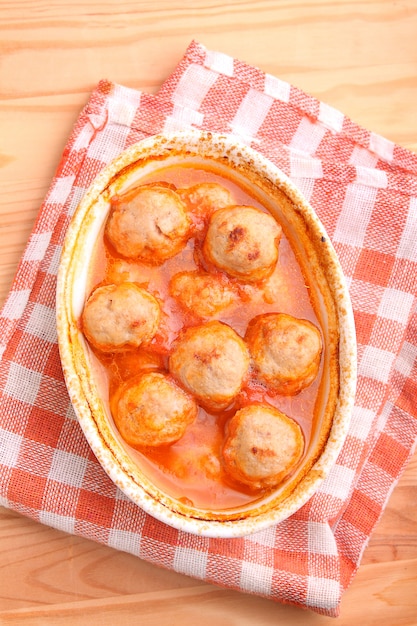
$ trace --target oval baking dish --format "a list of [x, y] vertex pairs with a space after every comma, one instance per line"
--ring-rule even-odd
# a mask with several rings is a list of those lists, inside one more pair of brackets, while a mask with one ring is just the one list
[[[152, 516], [178, 529], [211, 537], [234, 537], [248, 534], [277, 523], [295, 512], [310, 498], [333, 466], [347, 433], [355, 395], [356, 379], [356, 342], [351, 304], [338, 258], [323, 227], [307, 201], [287, 177], [262, 155], [229, 136], [197, 131], [186, 131], [151, 137], [131, 146], [99, 174], [78, 206], [67, 231], [59, 267], [57, 291], [57, 321], [59, 349], [66, 383], [77, 418], [97, 459], [115, 484], [132, 500]], [[180, 195], [182, 207], [191, 186], [219, 182], [234, 195], [239, 211], [225, 211], [241, 220], [249, 201], [257, 224], [257, 211], [272, 217], [281, 235], [278, 260], [267, 261], [278, 270], [249, 275], [247, 268], [224, 269], [212, 249], [208, 250], [208, 225], [195, 217], [193, 226], [181, 244], [164, 252], [162, 244], [155, 244], [161, 259], [127, 260], [125, 239], [118, 252], [109, 240], [109, 220], [124, 199], [141, 187], [164, 196]], [[267, 402], [297, 422], [305, 443], [293, 467], [277, 482], [250, 483], [239, 471], [226, 475], [232, 447], [218, 441], [236, 426], [233, 416], [242, 409], [247, 423], [255, 423], [245, 407]], [[151, 448], [145, 444], [136, 446], [127, 440], [115, 419], [113, 396], [116, 378], [111, 374], [121, 369], [120, 386], [147, 371], [145, 393], [150, 384], [166, 385], [171, 379], [196, 402], [198, 418], [193, 427], [188, 418], [176, 442]], [[152, 308], [158, 300], [167, 332], [153, 330], [146, 335], [145, 350], [136, 353], [129, 347], [127, 357], [111, 347], [100, 353], [86, 336], [83, 316], [90, 293], [98, 286], [125, 280], [152, 292]], [[253, 347], [267, 327], [252, 321], [253, 317], [280, 314], [277, 323], [282, 325], [290, 315], [308, 320], [304, 324], [317, 326], [322, 347], [313, 376], [304, 385], [269, 387]], [[249, 364], [244, 366], [237, 390], [225, 394], [209, 401], [180, 377], [184, 367], [183, 334], [192, 341], [203, 326], [220, 332], [216, 345], [224, 344], [225, 358], [238, 343]], [[195, 274], [200, 267], [227, 282], [234, 304], [212, 314], [210, 298], [201, 311], [201, 298], [194, 297], [195, 309], [184, 314], [172, 294], [184, 304], [183, 284], [168, 293], [161, 280], [172, 285], [174, 273]], [[210, 228], [218, 228], [213, 241], [219, 240], [221, 228], [210, 216]], [[260, 240], [266, 250], [271, 227], [267, 227]], [[244, 230], [243, 226], [233, 228], [233, 245]], [[224, 327], [232, 328], [237, 341], [230, 341]], [[286, 279], [286, 262], [291, 270], [296, 278]], [[282, 432], [271, 430], [274, 445]], [[215, 446], [208, 441], [211, 436], [217, 438]], [[168, 408], [160, 403], [158, 413]], [[261, 349], [268, 353], [268, 342]], [[253, 444], [251, 453], [259, 452]]]

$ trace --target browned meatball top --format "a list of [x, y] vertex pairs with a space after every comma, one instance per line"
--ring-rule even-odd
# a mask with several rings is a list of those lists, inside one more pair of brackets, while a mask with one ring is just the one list
[[249, 355], [246, 345], [239, 335], [230, 326], [216, 321], [212, 321], [195, 327], [188, 328], [175, 344], [169, 360], [169, 367], [170, 371], [186, 389], [193, 393], [199, 402], [215, 411], [225, 408], [240, 391], [248, 372], [249, 362]]
[[202, 318], [210, 318], [223, 311], [237, 300], [237, 295], [236, 291], [225, 277], [221, 275], [215, 275], [203, 272], [195, 271], [185, 271], [174, 275], [171, 280], [169, 285], [170, 293], [182, 306], [186, 310]]
[[182, 250], [191, 235], [191, 222], [184, 203], [176, 192], [168, 187], [150, 185], [133, 189], [118, 197], [113, 200], [105, 231], [109, 240], [119, 254], [125, 257], [137, 259], [152, 265], [159, 265]]
[[235, 204], [234, 199], [230, 191], [220, 184], [211, 182], [199, 183], [190, 187], [178, 190], [179, 194], [189, 208], [195, 218], [205, 220], [209, 218], [213, 212], [219, 209]]
[[159, 304], [155, 297], [147, 291], [134, 283], [124, 282], [122, 283], [102, 286], [95, 289], [86, 302], [81, 319], [82, 329], [89, 342], [95, 347], [104, 352], [111, 352], [137, 347], [145, 342], [149, 342], [157, 332], [161, 314]]
[[252, 282], [264, 279], [271, 275], [276, 265], [278, 258], [278, 247], [282, 229], [271, 215], [253, 207], [245, 206], [231, 206], [214, 212], [210, 220], [206, 236], [203, 245], [203, 254], [207, 261], [230, 275], [243, 281]]
[[173, 443], [182, 437], [186, 429], [195, 419], [197, 415], [197, 406], [193, 398], [179, 387], [170, 377], [158, 372], [148, 372], [127, 382], [120, 391], [114, 414], [115, 421], [119, 431], [126, 442], [135, 447], [146, 446], [153, 447]]
[[304, 440], [302, 432], [298, 424], [293, 420], [272, 406], [260, 404], [254, 404], [245, 407], [236, 412], [228, 424], [228, 435], [223, 448], [223, 458], [226, 470], [233, 479], [250, 487], [255, 490], [275, 487], [290, 473], [301, 458], [304, 446]]
[[258, 377], [277, 392], [286, 395], [294, 395], [312, 383], [318, 372], [322, 350], [322, 342], [320, 333], [317, 327], [307, 320], [299, 319], [287, 314], [279, 313], [268, 313], [257, 316], [249, 323], [245, 337]]

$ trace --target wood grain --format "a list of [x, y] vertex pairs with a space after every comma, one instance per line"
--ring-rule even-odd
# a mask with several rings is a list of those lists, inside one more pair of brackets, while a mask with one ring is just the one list
[[[3, 0], [0, 6], [0, 304], [5, 300], [20, 258], [71, 129], [92, 88], [103, 78], [154, 93], [174, 68], [192, 39], [241, 59], [299, 87], [340, 110], [365, 127], [417, 152], [417, 4], [415, 0], [230, 0], [226, 4], [217, 0], [129, 0], [123, 1], [65, 0]], [[43, 526], [6, 509], [0, 509], [0, 625], [130, 624], [156, 625], [218, 625], [327, 624], [335, 621], [316, 614], [215, 587], [151, 565], [132, 556]], [[338, 625], [410, 626], [417, 624], [417, 511], [417, 460], [414, 456], [402, 476], [364, 554], [361, 568], [343, 599]]]

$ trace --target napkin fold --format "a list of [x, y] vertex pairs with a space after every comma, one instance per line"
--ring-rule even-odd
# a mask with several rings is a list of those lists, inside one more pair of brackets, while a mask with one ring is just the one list
[[[192, 41], [180, 63], [155, 96], [102, 80], [92, 93], [73, 130], [25, 250], [11, 290], [0, 315], [0, 503], [45, 524], [126, 551], [159, 565], [215, 584], [310, 609], [329, 616], [338, 616], [341, 597], [359, 566], [365, 546], [417, 441], [416, 398], [417, 390], [417, 155], [358, 125], [337, 110], [280, 79], [222, 53]], [[178, 531], [150, 517], [125, 497], [105, 474], [87, 444], [71, 406], [62, 375], [56, 337], [55, 314], [56, 275], [65, 231], [78, 203], [98, 172], [128, 146], [150, 135], [191, 127], [230, 134], [261, 152], [287, 174], [307, 198], [327, 230], [340, 259], [352, 297], [358, 341], [358, 389], [349, 433], [333, 469], [316, 494], [292, 517], [270, 529], [239, 539], [207, 539]]]

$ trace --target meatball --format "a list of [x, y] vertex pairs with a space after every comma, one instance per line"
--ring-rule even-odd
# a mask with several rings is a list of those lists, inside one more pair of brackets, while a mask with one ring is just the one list
[[228, 424], [228, 432], [223, 449], [223, 459], [226, 472], [235, 480], [248, 486], [254, 490], [260, 490], [275, 487], [285, 479], [302, 457], [304, 446], [304, 439], [301, 429], [297, 423], [277, 409], [269, 405], [255, 404], [244, 407], [236, 412]]
[[169, 370], [187, 390], [194, 394], [197, 400], [204, 406], [212, 410], [221, 410], [227, 407], [240, 391], [247, 375], [250, 361], [248, 350], [243, 340], [232, 328], [225, 324], [217, 321], [213, 321], [194, 327], [188, 328], [178, 339], [169, 358]]
[[192, 397], [181, 389], [169, 376], [159, 372], [148, 372], [127, 381], [121, 389], [113, 408], [113, 415], [115, 423], [123, 439], [130, 445], [134, 447], [154, 447], [173, 443], [183, 436], [187, 427], [195, 420], [198, 410], [197, 405]]
[[137, 259], [145, 263], [153, 265], [159, 265], [182, 250], [191, 235], [191, 222], [184, 203], [176, 192], [168, 187], [150, 185], [135, 188], [113, 199], [110, 213], [105, 228], [106, 236], [119, 254], [125, 257]]
[[243, 281], [254, 282], [267, 278], [272, 274], [278, 259], [278, 247], [282, 229], [271, 215], [253, 207], [245, 206], [232, 206], [214, 212], [210, 220], [203, 246], [203, 254], [206, 260], [218, 268]]
[[135, 348], [145, 342], [149, 342], [153, 338], [157, 331], [161, 315], [159, 303], [154, 296], [134, 283], [124, 282], [116, 285], [112, 284], [98, 287], [92, 293], [85, 304], [81, 319], [81, 325], [83, 333], [91, 345], [104, 352], [120, 351], [129, 348]]
[[210, 318], [222, 311], [236, 301], [237, 294], [224, 275], [214, 275], [202, 272], [185, 271], [177, 274], [172, 277], [169, 287], [171, 296], [175, 298], [181, 305], [186, 310], [202, 318]]
[[284, 395], [294, 395], [312, 383], [318, 372], [322, 350], [322, 342], [320, 333], [317, 327], [307, 320], [299, 319], [287, 314], [279, 313], [268, 313], [257, 316], [250, 321], [246, 332], [245, 339], [250, 351], [256, 373], [259, 379], [278, 393]]
[[171, 467], [174, 474], [179, 477], [186, 480], [195, 479], [199, 480], [206, 478], [213, 480], [221, 480], [222, 468], [220, 460], [218, 456], [212, 449], [209, 444], [193, 447], [184, 445], [176, 455]]
[[235, 204], [233, 197], [230, 191], [218, 183], [213, 183], [208, 182], [196, 184], [190, 187], [178, 190], [178, 193], [187, 205], [194, 216], [199, 219], [208, 219], [215, 210]]

